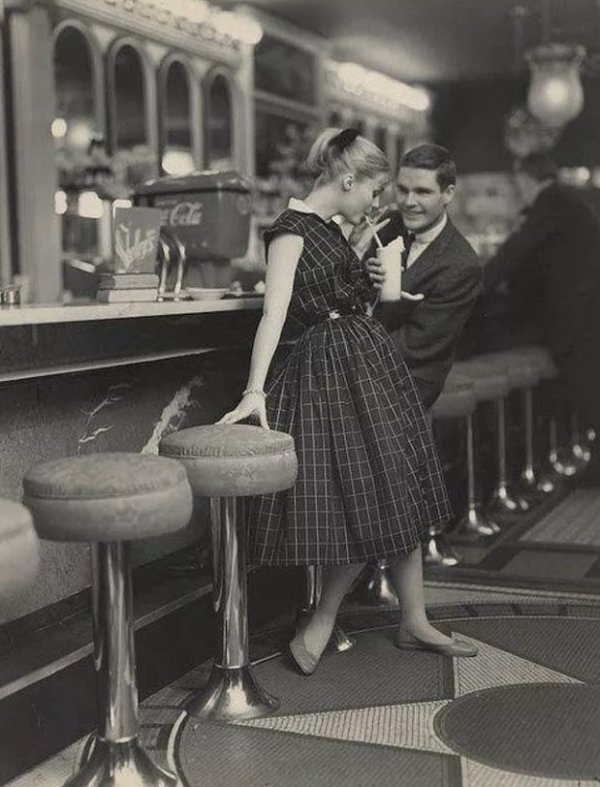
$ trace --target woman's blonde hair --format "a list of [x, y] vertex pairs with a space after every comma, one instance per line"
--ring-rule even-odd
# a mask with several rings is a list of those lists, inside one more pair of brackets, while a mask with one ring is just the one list
[[359, 134], [356, 129], [327, 128], [319, 134], [311, 148], [303, 168], [308, 173], [322, 183], [326, 183], [343, 174], [351, 172], [358, 178], [373, 178], [380, 174], [390, 172], [390, 164], [384, 153], [374, 144]]

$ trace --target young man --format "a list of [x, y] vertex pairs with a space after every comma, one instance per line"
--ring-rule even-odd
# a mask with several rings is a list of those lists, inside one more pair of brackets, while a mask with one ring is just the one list
[[[447, 208], [454, 196], [456, 180], [456, 167], [448, 151], [439, 145], [423, 144], [410, 150], [402, 158], [397, 179], [398, 209], [386, 215], [390, 222], [378, 232], [385, 245], [399, 235], [403, 236], [407, 250], [403, 256], [403, 290], [424, 294], [424, 300], [419, 302], [404, 300], [378, 305], [376, 314], [386, 326], [400, 349], [413, 376], [425, 408], [430, 408], [439, 395], [451, 366], [460, 335], [481, 289], [481, 268], [474, 250], [448, 218]], [[382, 282], [382, 272], [371, 246], [366, 255], [366, 266], [373, 281]]]
[[[501, 281], [508, 283], [511, 292], [527, 305], [528, 319], [536, 322], [567, 384], [573, 402], [587, 423], [600, 435], [600, 221], [580, 191], [558, 183], [556, 166], [546, 154], [532, 154], [514, 164], [517, 185], [526, 208], [523, 222], [485, 266], [484, 281], [486, 290], [492, 290]], [[600, 454], [596, 443], [591, 462], [583, 480], [591, 486], [600, 486]]]

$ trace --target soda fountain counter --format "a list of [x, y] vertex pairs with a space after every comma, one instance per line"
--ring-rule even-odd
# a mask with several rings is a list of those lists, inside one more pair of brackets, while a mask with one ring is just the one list
[[[77, 454], [106, 451], [156, 452], [159, 439], [165, 431], [216, 420], [239, 395], [245, 384], [250, 347], [262, 310], [262, 298], [233, 298], [210, 301], [108, 304], [73, 306], [25, 306], [0, 309], [0, 442], [3, 465], [0, 477], [0, 496], [18, 500], [22, 495], [21, 480], [25, 469], [38, 460]], [[87, 560], [78, 546], [45, 544], [40, 581], [11, 608], [0, 609], [0, 624], [85, 588], [88, 582]], [[195, 535], [186, 533], [182, 540], [191, 540]], [[173, 549], [166, 541], [161, 551]]]

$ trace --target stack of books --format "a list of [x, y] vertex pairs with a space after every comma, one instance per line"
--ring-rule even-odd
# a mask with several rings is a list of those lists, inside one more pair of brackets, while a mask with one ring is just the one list
[[126, 302], [151, 302], [157, 300], [159, 278], [157, 274], [149, 273], [102, 273], [97, 294], [97, 300], [103, 303]]

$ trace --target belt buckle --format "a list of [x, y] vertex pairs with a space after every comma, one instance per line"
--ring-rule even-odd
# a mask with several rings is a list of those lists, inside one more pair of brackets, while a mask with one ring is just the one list
[[330, 310], [328, 313], [328, 318], [332, 320], [335, 320], [340, 318], [341, 316], [341, 312], [340, 314], [339, 310], [333, 309], [335, 310]]

